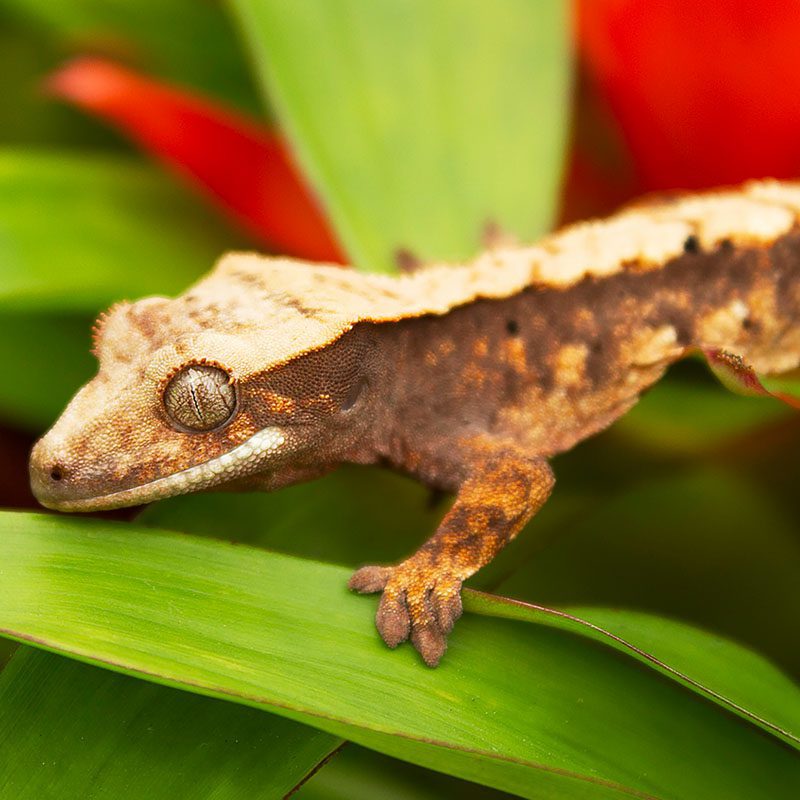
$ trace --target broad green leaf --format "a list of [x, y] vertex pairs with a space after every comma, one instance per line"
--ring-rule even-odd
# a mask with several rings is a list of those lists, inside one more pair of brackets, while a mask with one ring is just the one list
[[[321, 481], [272, 494], [191, 496], [153, 505], [139, 518], [187, 532], [208, 534], [225, 529], [226, 521], [239, 515], [248, 520], [251, 542], [297, 554], [354, 565], [366, 560], [394, 561], [418, 545], [411, 540], [420, 541], [435, 524], [431, 513], [421, 519], [417, 515], [421, 509], [419, 492], [411, 492], [408, 481], [378, 470], [342, 470]], [[602, 627], [629, 643], [614, 642], [631, 655], [636, 647], [652, 655], [654, 666], [678, 672], [690, 683], [704, 686], [706, 694], [723, 696], [731, 707], [739, 706], [782, 729], [800, 731], [800, 692], [794, 691], [791, 682], [769, 663], [718, 636], [653, 615], [581, 608], [576, 615]], [[534, 549], [543, 540], [558, 551], [559, 543], [553, 531], [580, 520], [604, 505], [596, 498], [591, 505], [570, 494], [566, 498], [554, 497], [521, 538], [531, 537]], [[530, 569], [536, 569], [536, 555], [527, 564], [518, 551], [502, 554], [492, 570], [482, 570], [470, 584], [485, 586], [505, 572], [515, 576], [499, 586], [522, 588], [524, 595], [536, 597], [537, 581], [525, 579]], [[571, 624], [570, 620], [498, 600], [483, 596], [476, 604], [484, 613], [505, 615], [518, 612], [526, 618], [540, 618], [543, 623]], [[746, 491], [734, 491], [730, 482], [715, 489], [703, 471], [693, 479], [703, 483], [712, 504], [723, 490], [747, 498]], [[737, 580], [735, 589], [718, 599], [723, 607], [739, 600], [744, 580]], [[746, 499], [737, 510], [746, 522], [749, 514], [762, 512], [762, 505], [749, 506]], [[789, 558], [784, 576], [785, 581], [800, 568], [800, 562]], [[379, 529], [387, 540], [378, 548], [370, 540]], [[362, 520], [352, 513], [353, 508], [365, 510]], [[770, 548], [770, 536], [761, 537], [765, 549]], [[565, 572], [571, 566], [568, 559], [558, 566]], [[595, 635], [589, 626], [582, 627], [583, 634]], [[360, 497], [370, 497], [370, 502], [359, 504]], [[749, 552], [749, 565], [756, 563]]]
[[[800, 551], [792, 522], [794, 487], [787, 485], [789, 504], [783, 507], [773, 485], [770, 496], [751, 481], [726, 468], [693, 459], [690, 463], [647, 459], [641, 447], [631, 452], [620, 437], [608, 436], [555, 460], [557, 483], [553, 496], [517, 539], [469, 582], [471, 586], [490, 589], [499, 585], [503, 593], [545, 605], [600, 604], [644, 609], [684, 619], [746, 643], [796, 673], [800, 666], [797, 649], [783, 631], [791, 629], [800, 610], [800, 599], [793, 589], [800, 566]], [[213, 536], [231, 537], [280, 551], [354, 567], [366, 563], [394, 563], [412, 552], [431, 534], [448, 500], [431, 510], [425, 508], [427, 495], [419, 485], [381, 469], [344, 468], [321, 480], [272, 493], [212, 494], [174, 498], [149, 507], [140, 520], [155, 526]], [[777, 449], [772, 456], [776, 462], [793, 456]], [[764, 609], [768, 607], [771, 623], [764, 625]], [[713, 433], [707, 441], [717, 442], [721, 434]], [[230, 525], [237, 518], [245, 524]]]
[[489, 223], [529, 241], [552, 225], [561, 168], [569, 101], [568, 4], [557, 0], [502, 0], [492, 3], [481, 0], [299, 0], [289, 3], [272, 0], [228, 0], [237, 13], [258, 71], [305, 171], [319, 191], [342, 240], [359, 268], [391, 271], [397, 250], [404, 249], [423, 259], [468, 257], [479, 248], [483, 231]]
[[[800, 612], [797, 577], [800, 572], [800, 542], [797, 537], [796, 502], [784, 509], [775, 497], [727, 467], [705, 464], [689, 468], [655, 471], [596, 501], [558, 530], [541, 530], [536, 519], [522, 535], [536, 534], [547, 544], [500, 586], [501, 593], [548, 606], [596, 605], [638, 609], [688, 621], [750, 645], [796, 675], [800, 669], [800, 653], [793, 638], [785, 633], [794, 629]], [[580, 452], [571, 456], [580, 461]]]
[[[136, 518], [141, 524], [219, 538], [223, 537], [293, 555], [354, 567], [369, 563], [394, 563], [412, 553], [430, 536], [452, 499], [433, 495], [415, 481], [385, 469], [344, 466], [322, 479], [289, 487], [273, 493], [212, 493], [176, 497], [149, 506]], [[500, 557], [470, 579], [470, 585], [477, 588], [490, 588], [497, 585], [575, 518], [588, 511], [590, 502], [597, 502], [593, 495], [567, 491], [567, 486], [549, 501], [528, 529], [505, 549]], [[244, 524], [231, 527], [230, 520], [245, 520]]]
[[408, 646], [394, 653], [381, 646], [371, 624], [374, 602], [346, 592], [347, 570], [238, 546], [107, 522], [4, 513], [0, 518], [0, 627], [10, 636], [153, 680], [262, 707], [415, 763], [534, 798], [593, 798], [637, 795], [664, 798], [745, 796], [749, 799], [787, 797], [800, 790], [800, 757], [782, 742], [657, 671], [573, 631], [468, 614], [458, 625], [446, 660], [437, 671], [425, 669]]
[[792, 732], [792, 744], [800, 746], [800, 689], [795, 682], [762, 657], [724, 638], [677, 621], [633, 611], [592, 607], [565, 608], [568, 613], [614, 634], [651, 658], [657, 660], [675, 675], [680, 674], [696, 686], [709, 687], [716, 695], [745, 713], [754, 714], [787, 732]]
[[521, 619], [577, 631], [635, 657], [706, 695], [777, 734], [796, 747], [800, 747], [800, 687], [762, 657], [723, 638], [679, 622], [639, 612], [591, 607], [556, 610], [494, 595], [475, 593], [467, 596], [466, 608], [479, 613], [511, 619]]
[[171, 180], [139, 162], [109, 157], [9, 150], [0, 152], [0, 311], [49, 308], [61, 311], [96, 311], [117, 299], [133, 299], [151, 293], [175, 293], [209, 269], [219, 255], [237, 241], [211, 215]]
[[120, 798], [246, 800], [282, 798], [339, 745], [337, 738], [278, 716], [138, 680], [23, 646], [0, 676], [0, 750], [3, 766], [0, 770], [0, 796], [21, 800], [48, 798], [85, 798], [116, 800]]
[[258, 105], [255, 89], [230, 20], [217, 3], [188, 0], [138, 0], [132, 3], [127, 0], [71, 0], [68, 4], [44, 0], [4, 0], [7, 8], [47, 30], [65, 54], [90, 51], [137, 62], [145, 69], [167, 79], [211, 93], [245, 108], [256, 109]]

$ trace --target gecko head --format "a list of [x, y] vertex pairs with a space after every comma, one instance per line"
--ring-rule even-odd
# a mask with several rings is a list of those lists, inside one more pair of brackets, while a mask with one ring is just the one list
[[219, 280], [219, 270], [177, 299], [153, 298], [117, 305], [97, 322], [94, 348], [100, 364], [97, 375], [78, 392], [53, 427], [35, 444], [30, 461], [31, 488], [44, 506], [66, 511], [87, 511], [142, 504], [170, 496], [214, 488], [245, 488], [254, 483], [267, 488], [292, 482], [291, 476], [336, 461], [336, 456], [359, 436], [366, 415], [357, 413], [369, 397], [371, 337], [368, 326], [343, 325], [326, 343], [312, 312], [297, 309], [293, 298], [270, 292], [254, 298], [252, 288], [243, 294], [241, 281]]

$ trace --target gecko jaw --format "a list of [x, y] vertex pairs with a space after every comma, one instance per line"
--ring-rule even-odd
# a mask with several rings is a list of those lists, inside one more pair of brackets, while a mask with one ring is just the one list
[[174, 496], [207, 489], [225, 482], [251, 474], [264, 462], [278, 454], [286, 442], [286, 436], [280, 428], [270, 427], [262, 430], [228, 452], [211, 460], [159, 478], [141, 485], [99, 496], [83, 498], [68, 498], [51, 493], [49, 485], [34, 477], [32, 482], [34, 493], [41, 504], [49, 508], [62, 511], [97, 511], [144, 504]]

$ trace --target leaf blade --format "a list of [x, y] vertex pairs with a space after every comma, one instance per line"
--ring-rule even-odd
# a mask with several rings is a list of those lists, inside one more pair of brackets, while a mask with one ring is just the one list
[[487, 222], [529, 240], [542, 233], [552, 222], [566, 127], [566, 99], [569, 81], [566, 4], [555, 2], [533, 4], [511, 0], [492, 7], [478, 0], [429, 3], [422, 0], [400, 3], [388, 0], [366, 4], [351, 0], [286, 4], [263, 0], [231, 0], [251, 50], [262, 85], [268, 89], [304, 170], [317, 187], [340, 236], [359, 268], [392, 272], [396, 251], [406, 250], [423, 259], [469, 257], [478, 247]]
[[[423, 669], [410, 651], [389, 653], [376, 640], [366, 602], [345, 592], [345, 570], [219, 543], [106, 523], [9, 514], [0, 517], [5, 532], [0, 541], [0, 625], [74, 655], [194, 690], [257, 704], [398, 757], [531, 797], [668, 796], [704, 792], [709, 796], [745, 786], [750, 797], [766, 797], [800, 781], [800, 761], [781, 744], [658, 677], [656, 673], [564, 631], [470, 616], [460, 622], [447, 662], [435, 672]], [[622, 699], [634, 697], [651, 715], [645, 720]], [[703, 740], [702, 753], [687, 741], [686, 730]], [[674, 774], [675, 758], [681, 758], [681, 774]]]
[[339, 739], [274, 715], [261, 714], [252, 709], [181, 692], [29, 648], [22, 647], [0, 675], [0, 749], [4, 755], [4, 767], [0, 775], [0, 793], [17, 798], [66, 797], [118, 798], [122, 797], [181, 798], [213, 797], [217, 800], [281, 797], [338, 747]]

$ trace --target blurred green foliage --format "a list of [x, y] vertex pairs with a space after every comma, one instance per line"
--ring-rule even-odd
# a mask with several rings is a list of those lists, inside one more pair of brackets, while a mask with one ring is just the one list
[[[133, 675], [156, 676], [162, 682], [270, 710], [394, 756], [529, 797], [581, 797], [601, 776], [605, 795], [638, 792], [659, 796], [695, 796], [699, 788], [716, 798], [740, 789], [748, 798], [771, 800], [784, 784], [800, 788], [796, 753], [782, 742], [800, 743], [800, 691], [763, 659], [723, 641], [637, 614], [626, 628], [632, 637], [645, 636], [671, 654], [691, 684], [654, 662], [619, 656], [631, 648], [578, 622], [502, 600], [466, 595], [467, 613], [450, 644], [447, 661], [436, 670], [422, 669], [417, 655], [409, 646], [393, 653], [377, 638], [362, 599], [346, 591], [347, 569], [211, 540], [146, 530], [129, 523], [1, 514], [0, 558], [8, 566], [0, 593], [0, 610], [7, 632]], [[720, 661], [732, 669], [747, 669], [748, 681], [735, 686], [740, 702], [734, 706], [718, 673]], [[724, 646], [724, 659], [713, 657]]]

